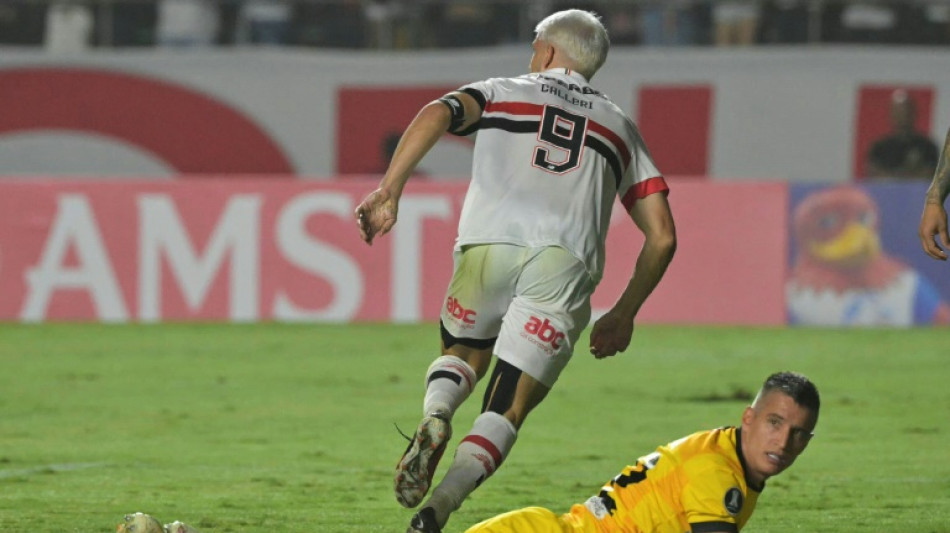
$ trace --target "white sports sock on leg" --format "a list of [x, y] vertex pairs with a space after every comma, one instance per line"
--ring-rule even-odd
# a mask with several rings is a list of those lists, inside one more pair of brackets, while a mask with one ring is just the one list
[[423, 507], [433, 507], [440, 526], [444, 526], [450, 514], [459, 508], [466, 497], [497, 470], [512, 448], [517, 438], [517, 428], [507, 419], [498, 413], [486, 412], [477, 417], [470, 432], [458, 446], [450, 468]]
[[426, 391], [423, 408], [423, 416], [439, 415], [450, 420], [461, 403], [471, 394], [477, 382], [477, 377], [475, 372], [468, 363], [457, 357], [449, 355], [443, 355], [435, 360], [429, 367], [426, 374]]

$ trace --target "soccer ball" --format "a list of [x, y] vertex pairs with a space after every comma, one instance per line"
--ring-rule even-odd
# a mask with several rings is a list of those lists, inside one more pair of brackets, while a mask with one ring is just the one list
[[116, 533], [199, 533], [196, 529], [184, 523], [177, 521], [163, 525], [155, 518], [145, 513], [138, 512], [124, 515], [123, 522], [118, 524], [116, 528]]
[[122, 523], [118, 524], [116, 528], [116, 533], [166, 533], [159, 521], [149, 515], [139, 512], [130, 514], [126, 514]]

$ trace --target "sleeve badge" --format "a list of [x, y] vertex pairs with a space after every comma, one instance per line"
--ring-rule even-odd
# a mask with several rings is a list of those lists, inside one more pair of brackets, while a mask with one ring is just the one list
[[730, 515], [735, 516], [741, 511], [744, 499], [742, 492], [739, 488], [733, 487], [727, 491], [724, 497], [724, 506]]

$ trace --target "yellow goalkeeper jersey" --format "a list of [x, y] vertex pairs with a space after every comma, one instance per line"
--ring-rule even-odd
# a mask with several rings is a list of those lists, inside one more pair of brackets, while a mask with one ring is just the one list
[[745, 478], [740, 439], [740, 430], [734, 427], [725, 427], [696, 433], [660, 447], [653, 453], [639, 459], [635, 465], [627, 467], [603, 487], [599, 494], [590, 498], [583, 504], [574, 505], [562, 519], [582, 531], [605, 533], [675, 533], [713, 531], [737, 531], [743, 527], [751, 515], [762, 487], [751, 487]]

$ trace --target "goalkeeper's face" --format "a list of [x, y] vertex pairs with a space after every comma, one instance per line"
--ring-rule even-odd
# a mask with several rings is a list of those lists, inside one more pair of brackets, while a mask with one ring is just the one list
[[753, 405], [745, 410], [742, 419], [742, 451], [750, 479], [760, 486], [767, 478], [782, 472], [791, 465], [804, 450], [812, 438], [817, 416], [809, 409], [798, 404], [789, 396], [780, 390], [772, 390], [757, 399]]

